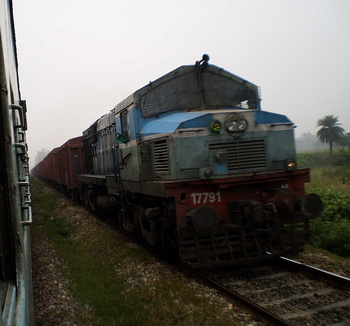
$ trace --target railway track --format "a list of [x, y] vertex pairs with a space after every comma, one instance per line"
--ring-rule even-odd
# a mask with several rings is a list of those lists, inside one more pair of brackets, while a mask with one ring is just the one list
[[196, 279], [217, 290], [228, 299], [234, 301], [248, 310], [268, 325], [326, 325], [341, 326], [350, 325], [350, 279], [282, 257], [267, 264], [249, 268], [243, 267], [233, 270], [226, 269], [205, 271], [190, 269], [186, 268]]

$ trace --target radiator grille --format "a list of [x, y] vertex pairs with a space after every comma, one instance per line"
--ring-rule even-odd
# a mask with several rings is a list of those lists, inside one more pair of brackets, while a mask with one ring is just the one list
[[222, 143], [210, 144], [209, 147], [210, 150], [221, 150], [226, 152], [227, 158], [227, 165], [229, 171], [236, 171], [252, 169], [260, 169], [266, 167], [266, 162], [265, 141], [262, 139], [258, 140], [245, 140], [233, 141]]
[[169, 172], [169, 163], [168, 148], [166, 139], [165, 139], [153, 142], [153, 147], [154, 163], [155, 173], [166, 174], [170, 173]]

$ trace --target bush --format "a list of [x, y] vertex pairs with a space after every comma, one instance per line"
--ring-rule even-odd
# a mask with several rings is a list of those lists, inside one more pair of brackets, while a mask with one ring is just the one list
[[341, 181], [343, 185], [350, 185], [350, 172], [346, 171], [347, 172], [344, 172], [340, 179], [340, 181]]
[[303, 168], [316, 168], [325, 166], [330, 164], [329, 163], [330, 158], [329, 156], [329, 152], [325, 151], [319, 151], [315, 152], [308, 152], [298, 153], [297, 156], [298, 167]]
[[350, 221], [350, 196], [347, 192], [339, 191], [325, 190], [317, 188], [310, 191], [315, 193], [321, 197], [323, 201], [324, 205], [324, 209], [320, 217], [322, 220], [329, 221], [337, 221], [342, 219], [346, 219]]
[[311, 221], [310, 224], [310, 238], [309, 243], [316, 247], [325, 249], [338, 255], [346, 257], [350, 257], [350, 221], [345, 219], [332, 222], [318, 218]]
[[313, 189], [312, 192], [317, 194], [322, 198], [324, 205], [324, 209], [321, 215], [317, 218], [310, 221], [310, 236], [309, 243], [314, 246], [328, 250], [336, 254], [346, 257], [350, 257], [350, 194], [340, 191], [336, 191], [317, 189]]
[[310, 238], [309, 243], [316, 247], [325, 249], [342, 256], [350, 257], [350, 181], [350, 150], [335, 150], [331, 159], [328, 151], [303, 153], [298, 153], [298, 163], [299, 167], [307, 167], [312, 168], [312, 183], [306, 186], [307, 191], [318, 194], [322, 198], [324, 205], [324, 209], [321, 215], [317, 218], [310, 221]]
[[334, 165], [338, 166], [342, 166], [349, 167], [350, 163], [350, 151], [348, 150], [340, 149], [342, 150], [337, 151], [335, 156], [334, 159]]

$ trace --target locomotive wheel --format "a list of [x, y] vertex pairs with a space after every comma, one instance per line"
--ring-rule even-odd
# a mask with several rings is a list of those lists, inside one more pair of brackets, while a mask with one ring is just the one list
[[80, 195], [78, 190], [76, 189], [74, 189], [71, 195], [73, 200], [74, 201], [78, 203], [80, 202]]
[[88, 188], [85, 188], [83, 192], [83, 197], [82, 195], [83, 199], [83, 203], [85, 207], [89, 207], [89, 203], [88, 192]]
[[91, 190], [88, 193], [88, 198], [89, 208], [94, 212], [96, 212], [97, 206], [96, 207], [96, 202], [94, 192], [95, 191]]
[[154, 207], [156, 208], [152, 208], [142, 209], [142, 213], [138, 215], [140, 230], [141, 228], [141, 233], [143, 237], [147, 242], [150, 245], [154, 247], [157, 243], [159, 239], [159, 229], [157, 221], [160, 213], [160, 211], [159, 207]]
[[120, 214], [120, 220], [118, 221], [121, 221], [123, 226], [125, 230], [129, 232], [133, 232], [135, 230], [134, 221], [133, 215], [129, 212], [124, 210]]
[[156, 222], [154, 221], [145, 221], [141, 222], [141, 231], [144, 238], [148, 243], [150, 245], [153, 247], [156, 245], [157, 241], [157, 231]]
[[141, 228], [141, 221], [143, 214], [143, 210], [142, 206], [139, 205], [135, 207], [134, 222], [134, 230], [138, 235], [142, 235]]

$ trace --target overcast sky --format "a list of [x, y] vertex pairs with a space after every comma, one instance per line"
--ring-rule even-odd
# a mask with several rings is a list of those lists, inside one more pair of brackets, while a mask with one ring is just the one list
[[338, 118], [346, 132], [350, 131], [350, 0], [147, 0], [13, 0], [22, 98], [27, 100], [29, 129], [27, 134], [32, 165], [39, 150], [45, 148], [50, 150], [63, 144], [66, 140], [78, 136], [97, 119], [129, 95], [149, 82], [182, 65], [194, 64], [205, 53], [209, 54], [211, 63], [221, 67], [261, 87], [262, 109], [287, 115], [296, 125], [295, 133], [297, 137], [306, 132], [317, 133], [316, 120], [332, 113]]

